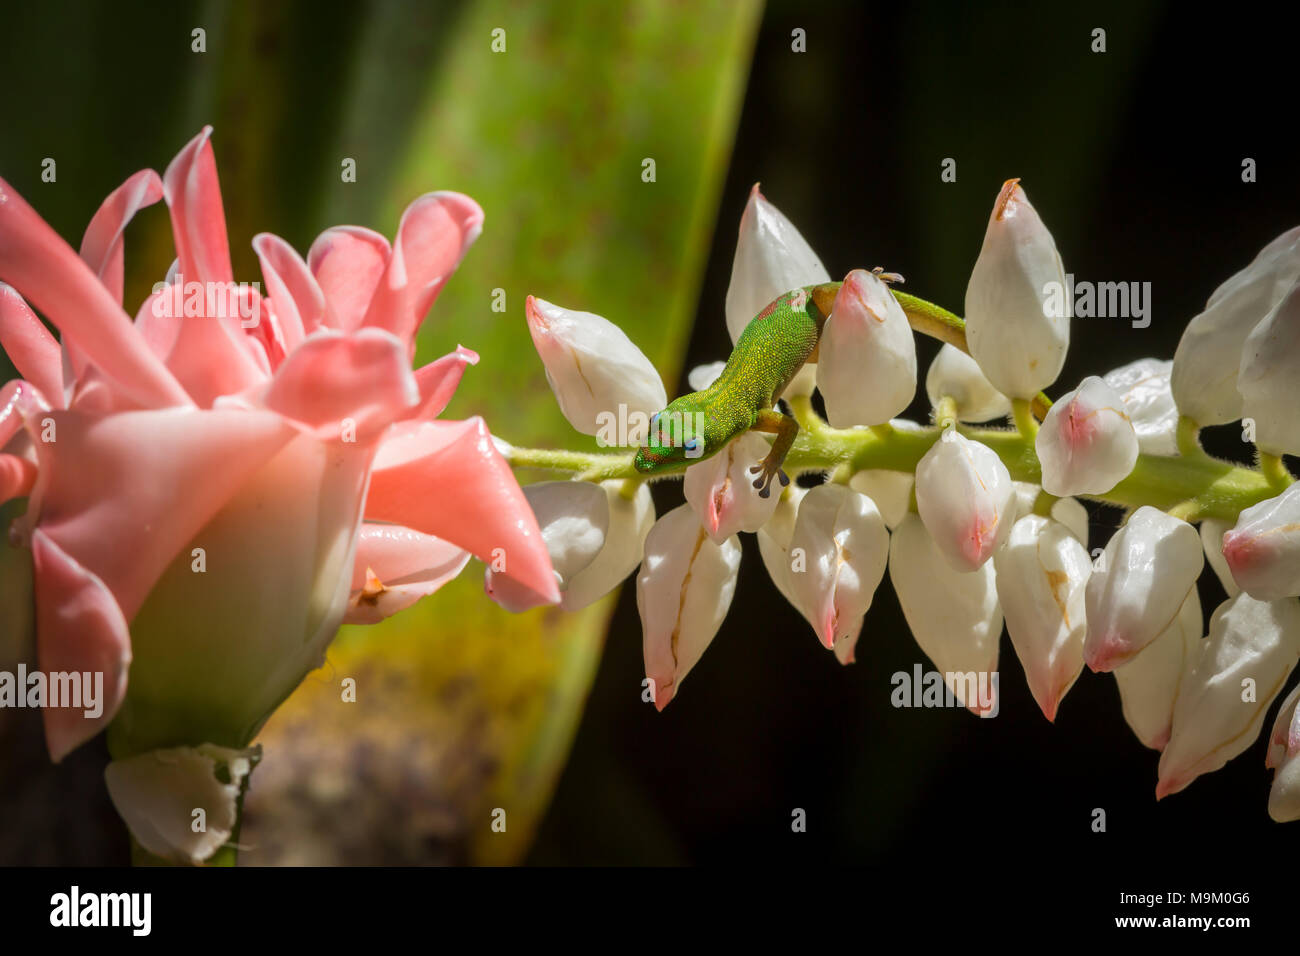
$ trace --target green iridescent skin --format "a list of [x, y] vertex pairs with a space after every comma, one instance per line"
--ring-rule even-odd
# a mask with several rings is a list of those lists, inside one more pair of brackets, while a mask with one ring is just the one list
[[743, 331], [718, 379], [709, 388], [679, 397], [653, 419], [647, 444], [638, 450], [634, 463], [637, 472], [652, 475], [682, 464], [692, 464], [715, 455], [734, 439], [750, 429], [776, 434], [770, 454], [750, 471], [759, 475], [753, 484], [767, 498], [774, 476], [785, 486], [789, 479], [780, 468], [799, 429], [796, 420], [773, 409], [777, 400], [805, 363], [814, 358], [837, 283], [796, 289], [779, 297], [754, 318]]

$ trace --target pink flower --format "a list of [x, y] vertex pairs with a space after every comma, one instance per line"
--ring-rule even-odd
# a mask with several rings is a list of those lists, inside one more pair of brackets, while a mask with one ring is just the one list
[[[72, 709], [45, 708], [47, 745], [56, 762], [119, 715], [110, 740], [116, 757], [177, 743], [245, 747], [279, 702], [318, 664], [340, 621], [377, 621], [437, 589], [474, 556], [505, 561], [504, 573], [552, 604], [560, 595], [534, 516], [482, 420], [437, 421], [475, 353], [462, 348], [412, 372], [415, 333], [439, 291], [481, 229], [482, 211], [468, 196], [445, 192], [420, 196], [404, 212], [394, 242], [359, 227], [332, 227], [315, 240], [305, 262], [285, 241], [267, 233], [254, 239], [266, 286], [235, 286], [209, 128], [190, 141], [161, 177], [149, 169], [134, 175], [107, 199], [88, 226], [79, 256], [0, 179], [0, 277], [15, 288], [0, 286], [0, 341], [23, 377], [0, 388], [0, 500], [29, 495], [29, 507], [12, 532], [33, 551], [39, 663], [43, 671], [103, 671], [106, 701], [98, 720]], [[178, 261], [132, 321], [123, 310], [123, 229], [135, 212], [163, 198], [170, 208]], [[62, 347], [42, 328], [23, 296], [62, 332]], [[227, 292], [231, 310], [212, 309], [212, 290]], [[208, 292], [192, 300], [191, 283]]]

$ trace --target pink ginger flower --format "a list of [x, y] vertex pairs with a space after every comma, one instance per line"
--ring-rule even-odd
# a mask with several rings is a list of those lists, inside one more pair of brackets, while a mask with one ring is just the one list
[[[136, 173], [109, 197], [90, 222], [78, 256], [6, 182], [0, 179], [0, 280], [0, 342], [23, 377], [0, 387], [0, 501], [28, 495], [29, 508], [10, 533], [33, 554], [38, 658], [41, 670], [104, 673], [103, 714], [48, 707], [44, 711], [47, 747], [56, 762], [116, 718], [109, 742], [118, 758], [152, 748], [205, 743], [241, 748], [323, 655], [341, 621], [377, 621], [439, 588], [474, 555], [487, 560], [546, 604], [559, 601], [555, 578], [536, 520], [482, 419], [437, 420], [476, 354], [463, 348], [412, 371], [416, 329], [482, 226], [483, 212], [471, 198], [452, 192], [427, 193], [405, 209], [393, 244], [367, 228], [328, 228], [302, 259], [283, 239], [264, 233], [253, 239], [265, 280], [264, 292], [235, 285], [209, 127], [184, 147], [161, 178], [152, 169]], [[123, 310], [123, 229], [137, 211], [163, 198], [169, 206], [178, 261], [132, 321]], [[187, 294], [192, 282], [231, 291], [232, 315]], [[26, 304], [30, 301], [63, 334], [60, 346]]]

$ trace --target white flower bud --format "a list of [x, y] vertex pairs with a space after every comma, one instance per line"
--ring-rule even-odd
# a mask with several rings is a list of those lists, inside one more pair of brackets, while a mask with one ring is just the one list
[[1010, 398], [1029, 398], [1054, 382], [1064, 363], [1069, 341], [1070, 304], [1066, 293], [1064, 269], [1051, 236], [1015, 179], [1003, 185], [990, 218], [980, 253], [969, 280], [965, 300], [967, 343], [971, 354], [992, 386]]
[[895, 528], [903, 519], [909, 510], [913, 480], [912, 474], [907, 472], [873, 469], [856, 472], [851, 478], [849, 484], [852, 489], [868, 496], [877, 506], [888, 528]]
[[1300, 735], [1300, 686], [1296, 686], [1286, 700], [1279, 711], [1271, 732], [1266, 766], [1275, 770], [1268, 805], [1269, 816], [1276, 822], [1288, 822], [1300, 819]]
[[972, 571], [980, 567], [1005, 540], [1015, 517], [1015, 488], [1006, 467], [991, 449], [950, 430], [923, 456], [916, 469], [916, 498], [921, 519], [950, 566], [956, 571]]
[[1236, 582], [1224, 556], [1222, 546], [1224, 534], [1232, 528], [1228, 522], [1216, 519], [1203, 519], [1200, 524], [1200, 534], [1203, 548], [1208, 563], [1219, 580], [1228, 597], [1235, 597], [1241, 590]]
[[1171, 736], [1161, 755], [1156, 793], [1157, 799], [1182, 790], [1201, 774], [1215, 771], [1249, 747], [1258, 736], [1268, 709], [1285, 684], [1300, 655], [1300, 606], [1293, 600], [1261, 602], [1244, 593], [1221, 604], [1211, 616], [1209, 632], [1190, 671], [1183, 677], [1174, 709]]
[[917, 380], [915, 341], [907, 317], [885, 282], [871, 273], [861, 269], [850, 272], [839, 289], [821, 335], [815, 382], [822, 393], [829, 423], [836, 428], [883, 424], [903, 411], [913, 399]]
[[618, 326], [593, 313], [567, 310], [530, 295], [526, 301], [526, 313], [533, 342], [544, 364], [546, 376], [563, 414], [573, 427], [583, 434], [596, 435], [620, 420], [620, 406], [628, 413], [643, 413], [645, 420], [668, 405], [664, 384], [651, 362]]
[[[1050, 518], [1064, 525], [1077, 540], [1086, 548], [1088, 541], [1089, 516], [1086, 508], [1076, 498], [1057, 498], [1050, 507]], [[1014, 482], [1015, 492], [1015, 516], [1016, 520], [1033, 513], [1041, 491], [1038, 486], [1027, 482]]]
[[813, 488], [802, 499], [791, 538], [790, 554], [803, 556], [802, 570], [795, 565], [789, 579], [795, 605], [807, 619], [826, 648], [850, 642], [843, 661], [852, 661], [852, 647], [888, 563], [889, 535], [878, 510], [870, 498], [840, 484], [824, 484]]
[[688, 386], [695, 391], [703, 391], [715, 382], [725, 367], [726, 361], [719, 361], [711, 363], [703, 364], [692, 368], [688, 374]]
[[1129, 726], [1144, 745], [1161, 751], [1169, 739], [1175, 702], [1182, 677], [1198, 658], [1203, 629], [1202, 609], [1197, 591], [1194, 587], [1188, 594], [1178, 614], [1168, 628], [1127, 663], [1115, 668], [1114, 673], [1120, 694], [1123, 714]]
[[644, 559], [637, 580], [637, 605], [642, 624], [644, 661], [656, 709], [662, 711], [676, 694], [681, 683], [700, 658], [722, 623], [733, 597], [741, 555], [740, 545], [734, 537], [719, 545], [711, 541], [689, 505], [684, 504], [660, 517], [646, 538]]
[[1169, 456], [1177, 453], [1176, 432], [1179, 415], [1170, 386], [1173, 361], [1142, 358], [1108, 372], [1102, 379], [1120, 395], [1137, 436], [1140, 449], [1143, 453]]
[[1248, 335], [1242, 348], [1237, 387], [1242, 399], [1242, 416], [1255, 421], [1255, 441], [1260, 450], [1275, 455], [1300, 453], [1300, 417], [1297, 413], [1296, 384], [1300, 379], [1300, 281], [1290, 288], [1278, 304]]
[[730, 281], [725, 300], [726, 321], [733, 344], [748, 325], [767, 305], [785, 293], [804, 286], [829, 282], [829, 274], [809, 245], [786, 217], [763, 196], [757, 183], [752, 189], [742, 217]]
[[1065, 526], [1076, 539], [1087, 549], [1089, 537], [1089, 516], [1086, 508], [1079, 500], [1072, 498], [1061, 498], [1052, 504], [1050, 511], [1051, 517]]
[[[966, 685], [951, 674], [996, 674], [1003, 618], [998, 599], [994, 565], [988, 562], [972, 573], [956, 572], [950, 567], [917, 514], [909, 513], [893, 531], [890, 542], [889, 575], [914, 639], [955, 695], [963, 697]], [[962, 701], [976, 714], [996, 711], [997, 701], [986, 701], [982, 708], [979, 701]]]
[[1035, 439], [1035, 448], [1042, 467], [1042, 487], [1052, 495], [1103, 494], [1109, 491], [1132, 471], [1139, 453], [1138, 438], [1119, 394], [1099, 377], [1089, 376], [1073, 391], [1061, 397], [1049, 410]]
[[[604, 545], [609, 525], [610, 510], [606, 493], [602, 488], [586, 481], [547, 481], [524, 486], [523, 492], [535, 516], [554, 569], [557, 584], [562, 591], [571, 579], [590, 565]], [[546, 603], [542, 597], [489, 565], [485, 571], [484, 590], [491, 599], [510, 612], [518, 613]]]
[[1201, 426], [1224, 424], [1243, 417], [1242, 395], [1237, 389], [1243, 346], [1250, 332], [1275, 307], [1300, 275], [1300, 226], [1278, 237], [1261, 251], [1249, 265], [1222, 284], [1209, 299], [1205, 310], [1187, 324], [1176, 350], [1171, 378], [1171, 389], [1179, 411]]
[[756, 535], [761, 557], [772, 581], [784, 598], [802, 614], [804, 613], [791, 586], [792, 562], [790, 554], [790, 543], [797, 518], [798, 509], [807, 490], [792, 483], [779, 497], [778, 504], [771, 517], [758, 531]]
[[1300, 595], [1300, 483], [1294, 483], [1280, 494], [1243, 510], [1235, 526], [1223, 535], [1221, 541], [1222, 556], [1236, 585], [1258, 600], [1273, 600]]
[[1065, 526], [1040, 515], [1028, 515], [1015, 522], [1005, 546], [994, 554], [997, 592], [1011, 640], [1024, 669], [1033, 697], [1049, 721], [1053, 721], [1062, 698], [1076, 680], [1083, 667], [1083, 643], [1086, 630], [1084, 591], [1093, 568], [1087, 551]]
[[770, 454], [771, 446], [758, 434], [750, 430], [730, 442], [722, 451], [687, 468], [683, 483], [685, 496], [712, 540], [721, 543], [739, 531], [755, 532], [770, 518], [777, 506], [777, 496], [761, 497], [754, 485], [750, 469]]
[[926, 380], [926, 391], [932, 406], [937, 408], [942, 398], [950, 396], [956, 403], [958, 421], [977, 423], [1004, 417], [1011, 413], [1011, 401], [991, 385], [974, 359], [964, 351], [950, 344], [944, 344], [928, 369]]
[[562, 587], [560, 607], [567, 611], [576, 611], [588, 606], [620, 585], [641, 563], [645, 540], [655, 520], [654, 506], [649, 486], [642, 483], [630, 499], [623, 495], [624, 480], [603, 481], [600, 486], [606, 496], [609, 510], [608, 527], [602, 549], [585, 568], [569, 575]]
[[1086, 589], [1087, 633], [1084, 651], [1086, 664], [1094, 671], [1108, 671], [1132, 658], [1171, 625], [1205, 564], [1197, 532], [1191, 525], [1149, 506], [1143, 506], [1112, 536], [1103, 553], [1100, 567], [1094, 570]]
[[[105, 780], [111, 800], [138, 843], [152, 855], [180, 864], [197, 865], [208, 859], [232, 837], [238, 821], [238, 803], [244, 782], [261, 756], [261, 746], [241, 751], [210, 744], [196, 747], [179, 747], [149, 751], [109, 763], [105, 770]], [[193, 808], [204, 809], [204, 828], [195, 831]]]

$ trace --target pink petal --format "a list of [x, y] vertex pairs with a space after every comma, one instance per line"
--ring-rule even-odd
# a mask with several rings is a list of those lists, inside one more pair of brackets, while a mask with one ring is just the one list
[[420, 394], [420, 406], [413, 416], [425, 420], [437, 418], [445, 408], [460, 383], [466, 365], [476, 365], [480, 358], [476, 352], [458, 345], [455, 352], [447, 354], [415, 371], [415, 378]]
[[423, 195], [410, 204], [403, 214], [383, 278], [377, 286], [365, 314], [364, 325], [387, 329], [413, 349], [414, 335], [441, 287], [481, 231], [483, 216], [481, 208], [469, 197], [453, 192], [437, 192]]
[[304, 261], [286, 241], [270, 233], [259, 233], [254, 239], [252, 244], [261, 265], [268, 295], [276, 304], [276, 312], [284, 338], [286, 350], [291, 351], [296, 348], [303, 338], [323, 326], [337, 328], [339, 322], [332, 316], [327, 317], [328, 305], [324, 293]]
[[145, 169], [133, 175], [107, 197], [90, 222], [82, 240], [80, 255], [120, 304], [123, 299], [124, 277], [124, 258], [122, 236], [126, 226], [140, 209], [153, 205], [163, 198], [163, 184], [156, 171]]
[[345, 623], [366, 624], [375, 623], [410, 606], [456, 577], [468, 562], [471, 553], [440, 539], [398, 525], [363, 523], [359, 533], [352, 588]]
[[362, 329], [353, 333], [321, 332], [309, 338], [288, 357], [268, 386], [263, 402], [265, 407], [314, 430], [320, 438], [334, 438], [344, 434], [344, 420], [351, 420], [350, 439], [365, 442], [407, 414], [420, 400], [418, 388], [408, 363], [404, 345], [385, 331], [374, 329]]
[[325, 295], [340, 328], [350, 331], [360, 327], [371, 299], [391, 256], [391, 248], [387, 239], [374, 231], [362, 227], [340, 226], [326, 230], [315, 240], [308, 253], [308, 266]]
[[136, 400], [149, 407], [191, 404], [188, 396], [174, 377], [146, 346], [119, 304], [84, 262], [9, 185], [0, 179], [0, 277], [15, 286], [29, 302], [84, 351], [87, 357]]
[[0, 454], [0, 505], [14, 498], [25, 497], [29, 495], [37, 477], [37, 467], [33, 462], [18, 456], [7, 454]]
[[180, 270], [186, 281], [229, 283], [233, 280], [226, 226], [214, 155], [210, 144], [211, 126], [206, 127], [187, 144], [168, 166], [163, 177], [164, 195], [170, 210]]
[[41, 392], [31, 384], [20, 379], [8, 381], [0, 389], [0, 448], [4, 448], [14, 436], [25, 427], [30, 428], [32, 420], [50, 410], [50, 405]]
[[[229, 287], [233, 280], [224, 214], [208, 125], [176, 156], [163, 175], [164, 195], [170, 209], [179, 268], [176, 279], [184, 282], [186, 299], [192, 288], [200, 291], [206, 304], [206, 293], [213, 285]], [[218, 397], [244, 391], [266, 377], [246, 339], [238, 316], [185, 316], [167, 363], [197, 404], [207, 409]]]
[[113, 719], [125, 695], [131, 652], [127, 621], [112, 593], [99, 578], [84, 568], [38, 528], [32, 539], [38, 660], [42, 672], [79, 672], [85, 678], [96, 673], [103, 674], [102, 711], [97, 718], [86, 717], [85, 708], [45, 707], [43, 712], [48, 750], [55, 763], [97, 733]]
[[271, 412], [243, 410], [202, 411], [190, 408], [123, 412], [103, 417], [68, 411], [50, 411], [45, 417], [54, 419], [56, 441], [35, 443], [40, 471], [28, 513], [37, 516], [40, 530], [111, 590], [128, 621], [133, 617], [157, 579], [181, 549], [243, 485], [251, 474], [277, 453], [296, 432]]
[[61, 404], [63, 397], [62, 354], [58, 343], [15, 289], [0, 282], [0, 343], [21, 377], [29, 381], [44, 395]]
[[146, 344], [154, 354], [165, 361], [174, 347], [183, 319], [183, 315], [173, 315], [174, 310], [172, 306], [178, 294], [183, 297], [183, 289], [178, 292], [175, 285], [170, 283], [160, 292], [151, 294], [141, 306], [136, 315], [135, 324]]
[[465, 547], [484, 562], [499, 567], [505, 561], [501, 572], [536, 592], [547, 603], [557, 603], [560, 597], [549, 555], [534, 516], [510, 468], [496, 448], [483, 419], [476, 417], [462, 421], [409, 422], [394, 427], [376, 455], [365, 517], [404, 525]]

